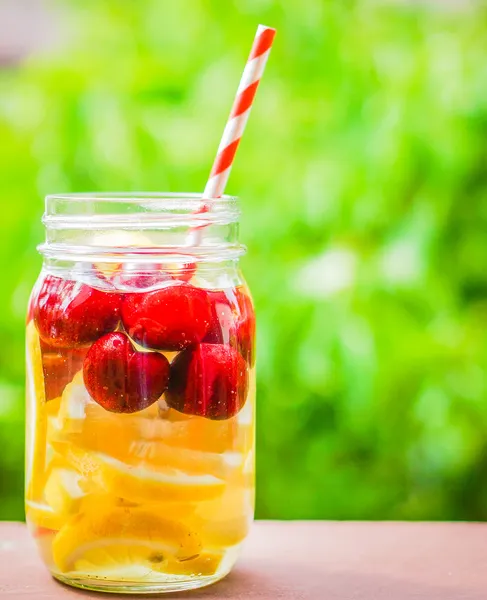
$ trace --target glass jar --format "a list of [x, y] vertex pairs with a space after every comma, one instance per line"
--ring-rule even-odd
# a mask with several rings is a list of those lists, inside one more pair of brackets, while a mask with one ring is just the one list
[[44, 218], [46, 241], [40, 248], [45, 263], [30, 300], [27, 321], [27, 407], [26, 520], [44, 562], [55, 578], [74, 586], [103, 591], [159, 593], [201, 587], [221, 579], [231, 570], [252, 521], [254, 498], [255, 319], [250, 296], [237, 262], [246, 249], [238, 241], [238, 204], [235, 198], [223, 197], [202, 208], [199, 195], [153, 194], [49, 195]]

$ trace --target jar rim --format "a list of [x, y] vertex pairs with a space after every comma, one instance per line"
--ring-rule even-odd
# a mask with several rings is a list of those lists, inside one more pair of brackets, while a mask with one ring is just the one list
[[[108, 202], [135, 202], [139, 200], [149, 201], [162, 200], [166, 199], [171, 200], [175, 199], [197, 201], [203, 199], [203, 194], [195, 192], [133, 191], [110, 191], [106, 192], [79, 192], [55, 193], [46, 195], [46, 203], [55, 200], [82, 201], [94, 201], [98, 200]], [[237, 196], [225, 194], [217, 198], [211, 200], [211, 202], [223, 203], [230, 203], [238, 200]]]
[[91, 228], [99, 226], [103, 228], [115, 227], [122, 224], [127, 228], [138, 227], [149, 228], [156, 224], [169, 224], [173, 226], [199, 227], [215, 224], [227, 224], [237, 222], [240, 216], [239, 202], [236, 196], [225, 195], [211, 200], [204, 200], [201, 193], [134, 192], [79, 192], [81, 193], [51, 194], [46, 196], [43, 223], [49, 228]]
[[[238, 224], [240, 213], [238, 197], [226, 195], [206, 201], [201, 193], [171, 192], [78, 192], [46, 195], [44, 215], [42, 221], [46, 229], [46, 242], [37, 248], [46, 257], [70, 256], [80, 260], [90, 260], [95, 256], [104, 256], [110, 260], [117, 260], [122, 253], [128, 260], [135, 260], [144, 255], [144, 260], [157, 260], [160, 255], [172, 254], [175, 250], [187, 257], [188, 250], [199, 260], [220, 260], [238, 257], [246, 250], [238, 241]], [[131, 231], [151, 237], [150, 242], [145, 240], [127, 243], [111, 242], [117, 234], [129, 235]], [[203, 232], [199, 242], [195, 242], [197, 231]], [[99, 234], [106, 236], [100, 246]]]

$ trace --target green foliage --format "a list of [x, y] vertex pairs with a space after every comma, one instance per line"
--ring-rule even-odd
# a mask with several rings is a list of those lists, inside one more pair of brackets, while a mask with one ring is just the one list
[[3, 292], [0, 297], [0, 444], [0, 518], [21, 518], [23, 413], [23, 321], [28, 292], [41, 265], [34, 246], [41, 241], [41, 198], [50, 191], [129, 190], [202, 191], [257, 22], [276, 25], [278, 36], [227, 191], [241, 195], [244, 213], [241, 234], [250, 251], [243, 264], [258, 310], [258, 516], [279, 518], [486, 519], [487, 511], [487, 227], [487, 73], [485, 66], [486, 11], [482, 8], [451, 11], [392, 3], [304, 0], [283, 3], [276, 0], [180, 0], [176, 2], [109, 0], [65, 3], [65, 48], [0, 74], [1, 251], [4, 258]]

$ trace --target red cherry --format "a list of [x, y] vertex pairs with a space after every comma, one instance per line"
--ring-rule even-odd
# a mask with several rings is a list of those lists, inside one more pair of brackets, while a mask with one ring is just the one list
[[169, 363], [163, 354], [148, 352], [139, 352], [135, 350], [125, 333], [117, 332], [107, 334], [94, 343], [88, 353], [84, 363], [83, 373], [85, 385], [91, 397], [106, 410], [118, 413], [132, 413], [145, 409], [161, 397], [167, 386], [169, 375]]
[[44, 377], [46, 400], [50, 400], [59, 397], [62, 393], [65, 387], [73, 378], [76, 373], [82, 368], [84, 360], [88, 351], [88, 347], [74, 348], [65, 348], [50, 346], [41, 340], [42, 361]]
[[223, 291], [209, 291], [208, 294], [212, 308], [212, 321], [208, 333], [202, 341], [213, 344], [228, 344], [237, 348], [252, 367], [255, 361], [254, 347], [255, 343], [255, 316], [250, 296], [240, 288], [231, 288]]
[[93, 341], [108, 332], [116, 329], [119, 319], [121, 296], [117, 294], [98, 290], [82, 283], [49, 275], [43, 280], [34, 308], [34, 318], [39, 334], [43, 340], [52, 346], [67, 347], [82, 345]]
[[249, 295], [239, 288], [236, 294], [238, 305], [240, 309], [240, 318], [237, 327], [237, 346], [243, 357], [247, 360], [248, 364], [252, 367], [255, 362], [255, 346], [256, 324], [255, 314], [252, 301]]
[[209, 330], [203, 341], [206, 343], [217, 344], [225, 344], [235, 345], [236, 336], [237, 314], [238, 308], [234, 288], [227, 290], [207, 291], [211, 306], [212, 314], [212, 318]]
[[121, 308], [122, 321], [125, 329], [134, 340], [141, 345], [150, 348], [171, 351], [180, 350], [200, 342], [207, 332], [211, 319], [211, 310], [207, 293], [203, 290], [187, 284], [176, 284], [145, 293], [133, 293], [125, 295]]
[[169, 384], [165, 397], [168, 405], [182, 413], [200, 416], [215, 420], [228, 419], [238, 413], [245, 403], [248, 387], [248, 369], [245, 361], [240, 354], [227, 345], [201, 344], [195, 347], [189, 348], [179, 354], [172, 363]]

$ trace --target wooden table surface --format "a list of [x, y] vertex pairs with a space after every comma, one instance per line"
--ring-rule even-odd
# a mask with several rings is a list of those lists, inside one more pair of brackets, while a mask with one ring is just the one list
[[[234, 572], [220, 583], [199, 591], [163, 596], [176, 599], [187, 598], [213, 600], [221, 599], [280, 600], [487, 600], [487, 524], [319, 522], [257, 522]], [[0, 598], [43, 600], [109, 598], [114, 596], [83, 592], [65, 587], [50, 578], [37, 556], [24, 525], [16, 523], [0, 523]]]

